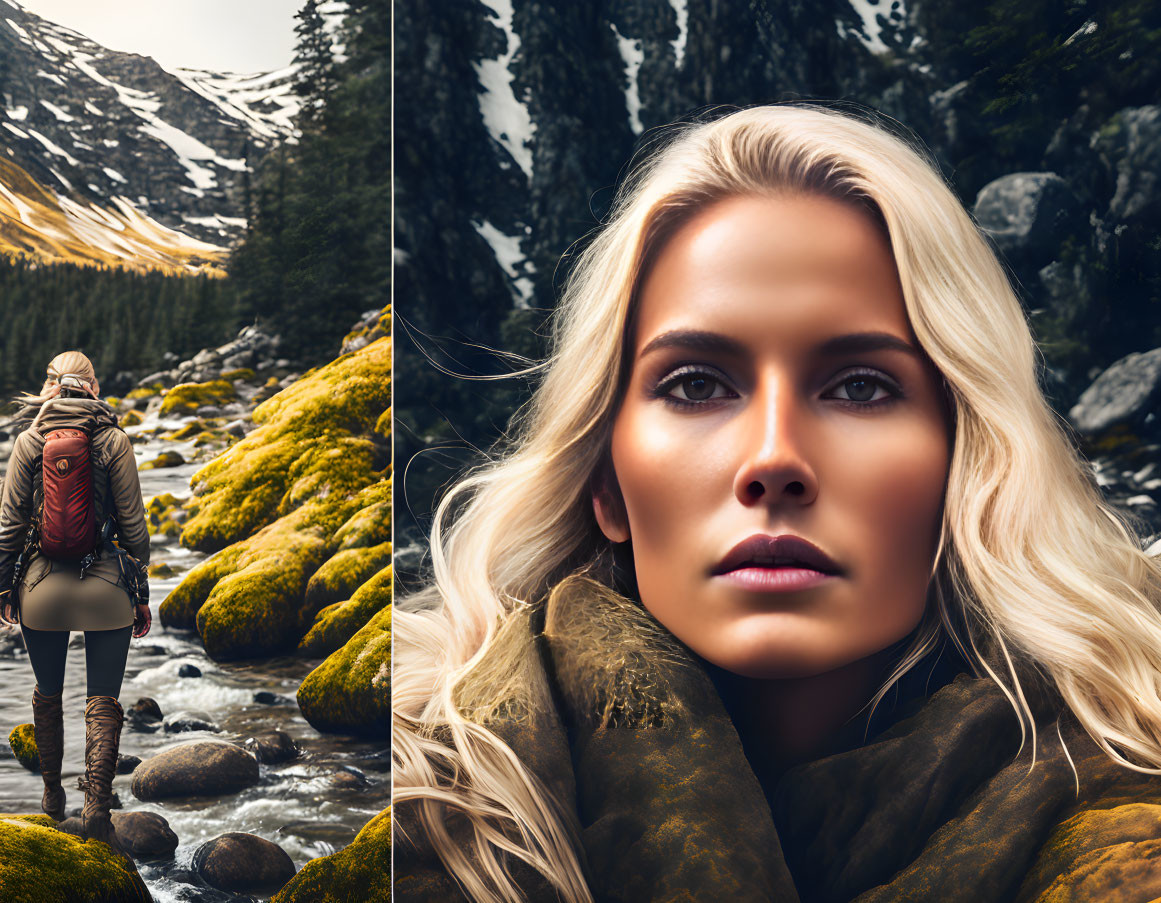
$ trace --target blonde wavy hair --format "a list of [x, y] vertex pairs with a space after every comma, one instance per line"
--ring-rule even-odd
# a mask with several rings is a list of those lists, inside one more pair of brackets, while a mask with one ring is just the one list
[[[605, 456], [625, 369], [625, 332], [643, 270], [669, 235], [698, 211], [726, 197], [794, 192], [839, 199], [869, 210], [887, 228], [913, 333], [946, 382], [953, 409], [955, 439], [927, 614], [883, 691], [947, 638], [980, 674], [999, 684], [1036, 747], [1030, 680], [1060, 696], [1101, 749], [1124, 767], [1161, 774], [1161, 565], [1142, 551], [1131, 526], [1102, 499], [1091, 475], [1037, 385], [1038, 354], [1021, 306], [993, 250], [923, 150], [861, 116], [813, 106], [787, 105], [744, 109], [713, 121], [676, 128], [671, 139], [636, 166], [617, 195], [611, 215], [576, 263], [553, 322], [553, 345], [538, 390], [513, 427], [510, 450], [469, 475], [441, 500], [430, 540], [434, 585], [397, 606], [393, 703], [394, 801], [409, 804], [448, 870], [474, 900], [520, 900], [506, 863], [514, 856], [543, 873], [566, 901], [590, 900], [576, 843], [545, 791], [478, 715], [459, 709], [456, 689], [495, 644], [503, 629], [542, 601], [555, 582], [599, 559], [606, 545], [591, 513], [590, 481]], [[468, 820], [475, 849], [456, 849], [444, 824], [450, 809]]]

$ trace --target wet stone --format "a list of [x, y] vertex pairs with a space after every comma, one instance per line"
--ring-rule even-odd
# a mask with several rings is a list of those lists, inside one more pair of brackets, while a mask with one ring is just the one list
[[131, 707], [130, 711], [148, 720], [161, 720], [163, 716], [158, 703], [152, 697], [142, 697]]
[[117, 759], [116, 770], [116, 774], [120, 775], [131, 774], [142, 761], [139, 757], [133, 755], [119, 754]]
[[169, 733], [175, 733], [204, 730], [214, 732], [220, 732], [221, 728], [217, 725], [207, 713], [199, 711], [184, 710], [174, 713], [165, 719], [164, 724], [165, 731]]
[[202, 676], [201, 670], [197, 666], [190, 664], [183, 664], [178, 668], [177, 676], [183, 678], [198, 678]]
[[140, 800], [147, 801], [186, 796], [210, 796], [236, 792], [257, 783], [259, 778], [258, 761], [252, 753], [232, 744], [214, 740], [190, 741], [165, 750], [143, 762], [134, 772], [131, 786], [133, 794]]
[[244, 744], [244, 748], [255, 754], [259, 762], [266, 763], [276, 763], [285, 761], [298, 757], [299, 751], [291, 737], [283, 731], [274, 730], [248, 738]]
[[124, 849], [135, 858], [154, 859], [172, 857], [179, 841], [165, 818], [156, 813], [141, 811], [114, 813], [111, 817], [118, 839]]
[[290, 856], [276, 844], [255, 835], [237, 832], [232, 832], [207, 841], [195, 851], [192, 862], [194, 870], [211, 886], [224, 890], [243, 892], [273, 892], [287, 883], [296, 873]]

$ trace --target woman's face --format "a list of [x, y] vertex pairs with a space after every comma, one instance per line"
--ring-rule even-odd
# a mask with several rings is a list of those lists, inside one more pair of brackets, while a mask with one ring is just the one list
[[809, 677], [855, 662], [900, 640], [917, 626], [924, 610], [939, 528], [950, 455], [948, 418], [938, 375], [911, 332], [889, 243], [867, 214], [839, 201], [815, 196], [753, 197], [720, 200], [686, 223], [661, 249], [642, 287], [633, 334], [629, 384], [614, 424], [611, 453], [616, 485], [597, 493], [593, 501], [602, 531], [613, 541], [631, 540], [640, 596], [648, 610], [695, 653], [730, 672], [757, 678]]

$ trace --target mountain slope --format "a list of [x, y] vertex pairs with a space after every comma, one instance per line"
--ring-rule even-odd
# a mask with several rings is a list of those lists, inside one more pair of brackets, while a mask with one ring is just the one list
[[69, 29], [41, 19], [11, 0], [0, 0], [0, 151], [43, 188], [82, 204], [97, 203], [113, 214], [123, 205], [130, 205], [146, 217], [205, 242], [224, 247], [238, 238], [243, 230], [247, 162], [293, 133], [292, 120], [299, 104], [292, 91], [293, 69], [249, 75], [221, 74], [190, 70], [169, 73], [150, 58], [110, 50]]

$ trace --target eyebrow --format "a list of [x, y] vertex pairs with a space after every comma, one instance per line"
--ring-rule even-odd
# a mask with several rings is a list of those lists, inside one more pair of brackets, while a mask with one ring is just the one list
[[[745, 352], [745, 347], [742, 342], [715, 332], [695, 330], [671, 330], [652, 339], [642, 350], [639, 356], [644, 357], [656, 351], [674, 347], [691, 350], [735, 354]], [[819, 346], [818, 352], [825, 356], [853, 353], [863, 353], [884, 350], [898, 351], [920, 359], [924, 356], [915, 346], [892, 334], [883, 332], [864, 332], [838, 336], [827, 340]]]

